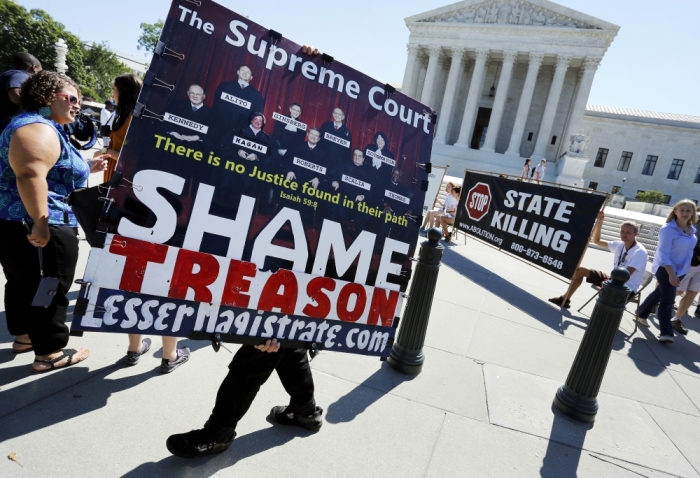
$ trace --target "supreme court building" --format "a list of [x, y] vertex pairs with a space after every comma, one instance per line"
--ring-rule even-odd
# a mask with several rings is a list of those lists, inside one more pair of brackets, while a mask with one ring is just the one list
[[[597, 68], [618, 32], [619, 26], [545, 0], [466, 0], [404, 19], [410, 31], [407, 60], [402, 87], [404, 93], [434, 108], [438, 114], [432, 160], [434, 164], [451, 164], [449, 174], [461, 177], [465, 168], [520, 175], [525, 158], [531, 157], [533, 167], [542, 159], [548, 160], [546, 180], [611, 192], [624, 186], [624, 193], [631, 199], [638, 190], [661, 189], [674, 202], [685, 197], [700, 199], [700, 117], [586, 105]], [[571, 140], [578, 134], [576, 146]]]

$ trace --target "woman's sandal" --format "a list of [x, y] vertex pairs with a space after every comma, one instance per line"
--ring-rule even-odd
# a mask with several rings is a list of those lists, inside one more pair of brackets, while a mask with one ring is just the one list
[[[12, 351], [16, 354], [20, 354], [32, 351], [33, 347], [32, 343], [27, 343], [14, 340], [12, 347]], [[28, 347], [26, 348], [16, 348], [16, 346], [24, 347]]]
[[[50, 367], [46, 369], [37, 369], [32, 366], [32, 372], [38, 374], [43, 373], [57, 369], [65, 368], [76, 364], [81, 362], [88, 358], [89, 354], [89, 350], [85, 350], [88, 355], [81, 359], [73, 362], [73, 356], [79, 352], [75, 349], [63, 349], [58, 357], [52, 359], [44, 360], [35, 360], [33, 364], [48, 364]], [[68, 358], [68, 361], [62, 365], [56, 366], [56, 363]]]

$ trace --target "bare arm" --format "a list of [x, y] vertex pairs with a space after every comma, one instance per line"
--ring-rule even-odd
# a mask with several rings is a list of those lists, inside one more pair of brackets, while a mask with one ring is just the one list
[[20, 88], [11, 88], [7, 90], [8, 98], [9, 96], [10, 101], [16, 105], [20, 105]]
[[22, 127], [15, 131], [10, 142], [9, 157], [9, 163], [16, 176], [18, 192], [25, 207], [34, 224], [32, 232], [28, 237], [34, 246], [44, 247], [50, 239], [48, 225], [48, 185], [46, 179], [48, 172], [56, 163], [60, 154], [60, 143], [56, 132], [48, 125], [37, 123]]
[[601, 233], [602, 225], [604, 221], [604, 214], [601, 210], [597, 215], [597, 220], [594, 226], [593, 235], [592, 239], [593, 243], [601, 247], [608, 248], [608, 241], [601, 240]]

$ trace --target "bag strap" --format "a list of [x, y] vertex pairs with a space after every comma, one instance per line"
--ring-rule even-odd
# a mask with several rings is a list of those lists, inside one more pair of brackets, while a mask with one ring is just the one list
[[40, 270], [40, 274], [41, 278], [44, 278], [43, 265], [43, 251], [41, 247], [37, 247], [38, 251], [39, 263]]

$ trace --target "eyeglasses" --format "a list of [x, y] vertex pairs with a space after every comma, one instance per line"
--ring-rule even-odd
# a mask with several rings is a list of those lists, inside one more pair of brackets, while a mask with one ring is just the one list
[[56, 93], [56, 96], [65, 97], [70, 105], [75, 106], [80, 104], [80, 100], [75, 96], [63, 93]]

